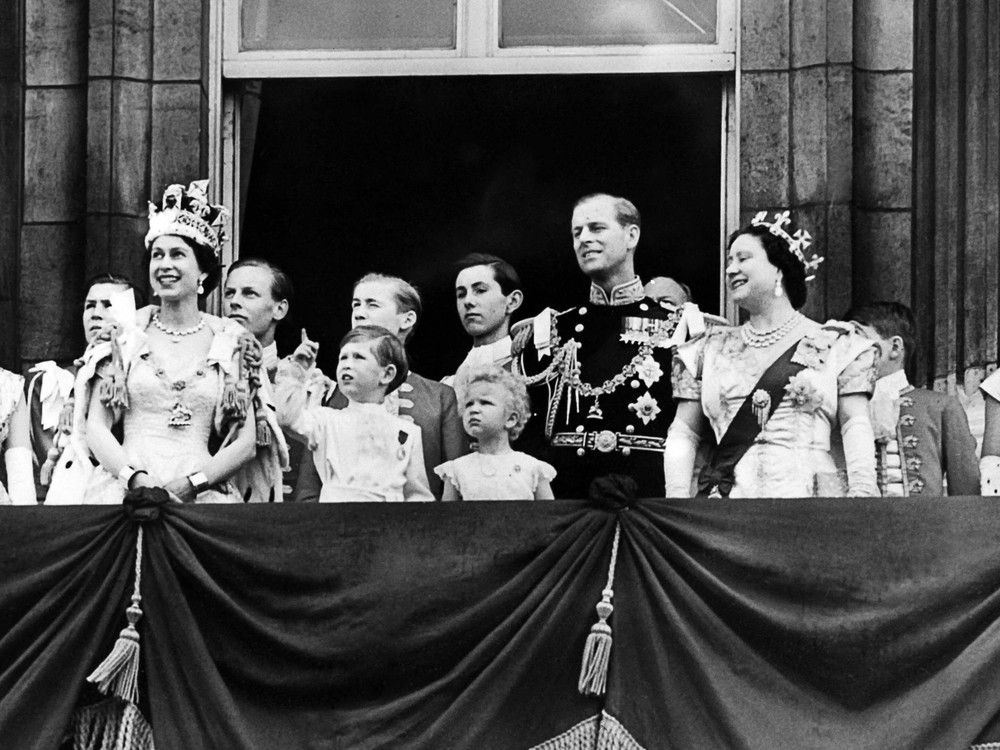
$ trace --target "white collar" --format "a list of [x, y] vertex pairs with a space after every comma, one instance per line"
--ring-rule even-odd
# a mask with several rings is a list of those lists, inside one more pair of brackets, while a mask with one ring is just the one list
[[902, 369], [877, 379], [875, 387], [875, 394], [893, 399], [898, 399], [903, 392], [910, 389], [910, 385], [907, 377], [905, 371]]
[[483, 363], [484, 364], [496, 362], [510, 357], [512, 345], [512, 338], [508, 335], [492, 343], [473, 347], [470, 351], [466, 358], [467, 362]]

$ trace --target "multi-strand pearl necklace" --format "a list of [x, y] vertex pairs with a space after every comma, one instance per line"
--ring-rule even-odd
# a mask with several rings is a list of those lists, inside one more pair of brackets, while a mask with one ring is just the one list
[[757, 331], [748, 321], [740, 327], [741, 338], [746, 345], [753, 348], [766, 348], [771, 346], [783, 339], [798, 323], [803, 316], [796, 310], [790, 318], [783, 323], [771, 329], [764, 331]]

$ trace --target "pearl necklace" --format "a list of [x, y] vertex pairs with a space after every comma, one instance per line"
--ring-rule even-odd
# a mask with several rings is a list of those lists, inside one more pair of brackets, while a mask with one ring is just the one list
[[158, 329], [172, 338], [173, 342], [177, 343], [180, 337], [195, 334], [204, 328], [206, 323], [204, 315], [202, 315], [198, 323], [190, 328], [184, 329], [174, 329], [167, 326], [159, 319], [158, 313], [153, 315], [152, 324]]
[[775, 344], [785, 337], [799, 322], [802, 316], [797, 310], [788, 320], [776, 327], [765, 331], [757, 331], [748, 321], [740, 327], [741, 338], [747, 346], [755, 348], [766, 348]]

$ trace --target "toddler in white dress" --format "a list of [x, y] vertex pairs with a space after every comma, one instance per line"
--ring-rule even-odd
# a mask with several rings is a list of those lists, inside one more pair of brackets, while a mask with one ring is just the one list
[[444, 480], [443, 500], [524, 500], [553, 498], [550, 482], [556, 475], [555, 469], [549, 464], [511, 448], [510, 441], [517, 438], [531, 413], [525, 385], [521, 378], [498, 366], [490, 366], [471, 373], [459, 396], [464, 429], [478, 444], [477, 451], [439, 465], [434, 471]]
[[348, 399], [348, 407], [335, 409], [313, 403], [308, 393], [309, 373], [314, 366], [318, 345], [307, 338], [304, 329], [302, 342], [293, 354], [280, 363], [276, 374], [275, 389], [279, 424], [309, 448], [322, 483], [319, 502], [380, 501], [430, 501], [434, 499], [429, 489], [424, 463], [420, 428], [413, 423], [387, 412], [383, 405], [386, 394], [396, 389], [406, 378], [408, 370], [405, 353], [399, 340], [387, 330], [377, 326], [358, 326], [342, 338], [337, 367], [337, 386]]

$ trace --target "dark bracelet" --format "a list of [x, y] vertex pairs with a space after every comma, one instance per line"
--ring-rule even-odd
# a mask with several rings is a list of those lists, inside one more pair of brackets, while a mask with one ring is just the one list
[[148, 472], [142, 469], [138, 469], [133, 472], [133, 474], [129, 477], [127, 489], [131, 490], [133, 488], [132, 484], [135, 478], [140, 474], [145, 474], [149, 476]]

